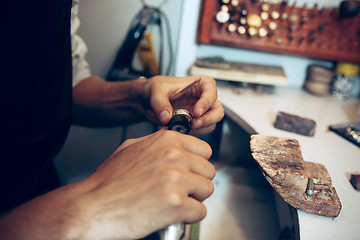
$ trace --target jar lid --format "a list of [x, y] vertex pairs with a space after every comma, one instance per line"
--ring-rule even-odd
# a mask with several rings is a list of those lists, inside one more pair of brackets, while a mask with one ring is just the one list
[[360, 66], [356, 64], [343, 62], [339, 62], [336, 67], [336, 72], [339, 73], [349, 76], [357, 76], [359, 74]]

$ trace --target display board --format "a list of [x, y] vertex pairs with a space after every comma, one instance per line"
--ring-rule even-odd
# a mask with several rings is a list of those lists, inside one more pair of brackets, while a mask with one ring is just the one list
[[280, 1], [238, 0], [203, 0], [202, 11], [200, 22], [199, 43], [220, 45], [277, 53], [296, 55], [328, 60], [335, 61], [342, 61], [356, 63], [360, 63], [360, 15], [349, 18], [341, 17], [338, 8], [320, 8], [316, 5], [299, 7], [294, 5], [289, 5], [286, 0]]

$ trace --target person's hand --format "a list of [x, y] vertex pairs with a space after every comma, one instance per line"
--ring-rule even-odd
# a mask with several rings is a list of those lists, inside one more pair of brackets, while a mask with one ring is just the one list
[[199, 135], [207, 133], [213, 130], [218, 122], [224, 117], [224, 111], [222, 105], [217, 99], [217, 90], [215, 80], [207, 76], [199, 75], [201, 76], [176, 77], [160, 76], [153, 77], [149, 79], [143, 78], [135, 79], [131, 81], [119, 81], [113, 82], [105, 81], [99, 77], [95, 76], [91, 76], [85, 79], [75, 86], [73, 90], [74, 109], [73, 114], [73, 118], [76, 123], [94, 126], [103, 126], [127, 124], [147, 120], [155, 124], [168, 125], [174, 109], [174, 105], [186, 99], [193, 105], [191, 111], [193, 116], [192, 129], [191, 134], [195, 135]]
[[201, 202], [212, 194], [214, 187], [211, 181], [215, 175], [215, 169], [208, 159], [211, 155], [211, 150], [208, 144], [194, 137], [167, 130], [161, 130], [151, 135], [137, 139], [128, 140], [117, 149], [113, 154], [90, 178], [86, 180], [86, 184], [92, 186], [91, 191], [84, 195], [80, 204], [83, 208], [83, 218], [84, 224], [90, 231], [88, 236], [93, 239], [108, 238], [132, 239], [140, 238], [171, 224], [180, 222], [193, 223], [203, 219], [206, 214], [206, 208]]
[[211, 155], [211, 149], [207, 143], [195, 137], [164, 129], [142, 138], [128, 140], [123, 143], [91, 176], [81, 181], [67, 185], [35, 199], [12, 211], [0, 219], [0, 239], [135, 239], [142, 238], [171, 224], [180, 222], [193, 223], [199, 221], [206, 216], [206, 208], [202, 202], [212, 194], [214, 186], [211, 180], [215, 177], [215, 168], [208, 160]]
[[215, 80], [207, 76], [199, 76], [177, 77], [158, 76], [148, 79], [144, 89], [144, 97], [145, 101], [151, 104], [147, 106], [145, 105], [146, 112], [145, 113], [147, 118], [154, 123], [160, 123], [163, 125], [167, 125], [174, 110], [173, 106], [176, 102], [186, 98], [188, 102], [193, 102], [194, 105], [192, 110], [193, 118], [191, 134], [196, 135], [204, 134], [214, 130], [216, 123], [222, 119], [224, 115], [224, 111], [222, 105], [217, 99], [217, 90]]

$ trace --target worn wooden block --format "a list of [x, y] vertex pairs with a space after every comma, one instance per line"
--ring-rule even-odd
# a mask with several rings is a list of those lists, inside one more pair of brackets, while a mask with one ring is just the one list
[[[335, 217], [339, 215], [341, 208], [341, 203], [334, 187], [331, 186], [331, 178], [326, 169], [322, 164], [307, 162], [303, 160], [300, 146], [297, 140], [293, 139], [268, 136], [257, 134], [251, 136], [250, 146], [253, 157], [260, 167], [265, 177], [278, 194], [287, 202], [294, 207], [303, 211], [319, 215], [330, 217]], [[313, 194], [309, 195], [306, 193], [309, 179], [313, 179]]]
[[314, 184], [323, 185], [332, 185], [331, 177], [330, 176], [327, 171], [327, 170], [324, 165], [316, 163], [304, 161], [306, 170], [304, 173], [307, 177], [312, 178], [314, 182]]
[[350, 181], [353, 186], [356, 190], [360, 190], [360, 174], [352, 174], [351, 177]]
[[308, 136], [314, 136], [315, 132], [316, 124], [316, 122], [310, 119], [305, 118], [298, 116], [282, 112], [278, 112], [274, 126], [279, 129], [280, 129]]

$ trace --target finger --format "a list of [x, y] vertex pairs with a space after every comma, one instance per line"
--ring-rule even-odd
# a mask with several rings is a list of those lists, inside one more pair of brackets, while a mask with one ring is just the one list
[[188, 195], [201, 202], [208, 198], [210, 196], [211, 196], [214, 191], [214, 185], [211, 180], [203, 176], [195, 174], [193, 174], [193, 176], [188, 178], [188, 183], [190, 184], [189, 188]]
[[[215, 174], [210, 177], [204, 176], [209, 174], [201, 175], [190, 171], [178, 166], [173, 166], [172, 168], [168, 168], [166, 173], [165, 173], [167, 181], [166, 183], [168, 190], [167, 189], [168, 196], [176, 196], [181, 198], [185, 196], [190, 196], [199, 201], [203, 201], [207, 198], [213, 193], [214, 189], [214, 185], [211, 180], [212, 180]], [[180, 203], [177, 201], [173, 202], [171, 200], [170, 203]]]
[[169, 199], [169, 205], [173, 210], [175, 215], [178, 215], [178, 219], [173, 220], [175, 221], [180, 222], [185, 222], [190, 223], [198, 221], [202, 219], [206, 216], [206, 210], [205, 206], [201, 203], [212, 194], [214, 190], [214, 186], [212, 182], [208, 179], [204, 177], [194, 174], [187, 174], [186, 177], [182, 178], [181, 184], [177, 186], [177, 190], [172, 191], [168, 192], [169, 196], [164, 199]]
[[218, 101], [216, 101], [210, 109], [203, 115], [199, 118], [194, 118], [192, 122], [192, 129], [204, 128], [205, 127], [213, 125], [219, 122], [223, 119], [224, 115], [224, 110], [222, 104]]
[[191, 135], [198, 136], [210, 133], [215, 130], [216, 126], [216, 124], [215, 124], [202, 128], [193, 129], [190, 133]]
[[200, 81], [200, 76], [195, 76], [179, 77], [174, 81], [173, 77], [162, 76], [158, 76], [153, 78], [152, 94], [150, 102], [153, 109], [156, 114], [163, 125], [167, 125], [170, 120], [171, 115], [173, 111], [173, 108], [171, 104], [171, 99], [176, 99], [189, 89], [191, 95], [191, 90], [195, 85], [197, 86]]
[[169, 95], [163, 94], [154, 94], [150, 100], [151, 106], [162, 125], [166, 125], [169, 123], [173, 109], [169, 101]]
[[195, 154], [189, 154], [183, 162], [186, 161], [187, 169], [193, 173], [200, 175], [207, 178], [207, 179], [211, 180], [215, 177], [216, 171], [214, 165], [210, 163], [207, 159]]
[[177, 134], [180, 134], [180, 140], [182, 145], [184, 149], [185, 150], [189, 152], [200, 156], [206, 159], [208, 159], [211, 157], [212, 151], [212, 150], [209, 144], [193, 136], [189, 135], [184, 135], [179, 133]]
[[[202, 140], [193, 136], [180, 133], [176, 131], [170, 130], [160, 130], [154, 134], [154, 137], [153, 141], [158, 141], [163, 146], [177, 146], [172, 150], [178, 150], [182, 153], [186, 153], [198, 155], [205, 159], [209, 159], [212, 153], [212, 150], [209, 144]], [[185, 157], [190, 158], [192, 157], [184, 155]], [[166, 150], [170, 153], [167, 149], [161, 148]], [[161, 128], [165, 129], [166, 127]]]
[[200, 94], [199, 98], [194, 107], [193, 112], [194, 116], [197, 118], [201, 117], [205, 112], [207, 112], [216, 101], [217, 99], [217, 93], [216, 84], [215, 80], [207, 76], [201, 76], [198, 89], [195, 89], [196, 92], [197, 90]]
[[186, 77], [176, 79], [179, 81], [174, 81], [172, 77], [162, 76], [157, 76], [152, 79], [151, 97], [150, 102], [152, 108], [156, 114], [158, 118], [163, 125], [167, 125], [170, 120], [172, 112], [173, 112], [173, 108], [170, 102], [170, 98], [179, 93], [197, 79]]
[[206, 206], [201, 202], [193, 198], [189, 197], [185, 203], [184, 205], [184, 209], [181, 214], [182, 214], [182, 218], [178, 220], [181, 222], [184, 222], [189, 224], [198, 222], [202, 220], [206, 217], [207, 211]]
[[167, 210], [168, 214], [172, 214], [166, 218], [169, 222], [166, 224], [168, 225], [169, 224], [183, 222], [187, 224], [195, 223], [200, 221], [206, 217], [207, 211], [206, 206], [201, 202], [191, 197], [186, 197], [185, 199], [180, 206], [178, 205], [174, 208]]

